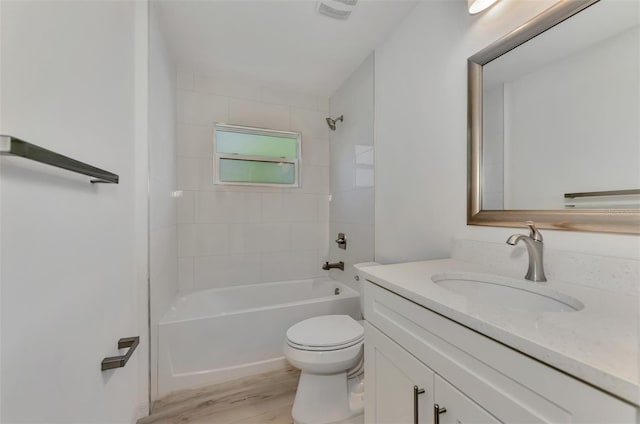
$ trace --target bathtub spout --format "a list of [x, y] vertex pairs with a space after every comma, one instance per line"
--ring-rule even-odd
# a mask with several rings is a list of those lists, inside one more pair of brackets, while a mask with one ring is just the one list
[[323, 270], [338, 269], [339, 269], [342, 271], [344, 271], [344, 262], [340, 261], [341, 262], [333, 263], [325, 262], [325, 263], [322, 267]]

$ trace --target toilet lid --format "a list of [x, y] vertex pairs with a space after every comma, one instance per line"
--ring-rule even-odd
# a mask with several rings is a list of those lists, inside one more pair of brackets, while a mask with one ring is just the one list
[[363, 338], [364, 334], [363, 326], [347, 315], [325, 315], [304, 320], [294, 325], [288, 329], [286, 334], [288, 341], [297, 345], [315, 347], [330, 347], [348, 344]]

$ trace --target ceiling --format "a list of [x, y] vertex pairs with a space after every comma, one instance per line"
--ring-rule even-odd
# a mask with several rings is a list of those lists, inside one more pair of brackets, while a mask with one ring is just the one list
[[205, 75], [249, 79], [263, 84], [303, 93], [329, 97], [382, 40], [386, 38], [415, 5], [417, 1], [399, 0], [360, 0], [348, 20], [342, 22], [316, 13], [316, 1], [306, 0], [273, 1], [213, 0], [156, 0], [151, 3], [157, 11], [159, 23], [172, 56], [178, 67]]

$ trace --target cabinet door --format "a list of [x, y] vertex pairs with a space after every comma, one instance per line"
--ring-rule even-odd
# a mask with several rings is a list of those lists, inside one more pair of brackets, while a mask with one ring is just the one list
[[[365, 322], [365, 394], [365, 422], [381, 424], [410, 424], [415, 423], [414, 413], [417, 406], [418, 418], [418, 424], [433, 424], [433, 386], [434, 372], [386, 336], [369, 324]], [[421, 392], [416, 397], [414, 393], [415, 385]]]
[[442, 412], [438, 414], [438, 419], [439, 424], [484, 424], [502, 423], [501, 422], [447, 382], [437, 375], [435, 375], [434, 388], [435, 393], [434, 406], [434, 422], [435, 420], [435, 408], [438, 407]]

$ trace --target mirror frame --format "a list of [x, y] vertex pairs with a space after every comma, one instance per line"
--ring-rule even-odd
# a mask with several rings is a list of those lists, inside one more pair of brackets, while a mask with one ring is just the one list
[[523, 227], [525, 221], [534, 221], [539, 228], [559, 230], [600, 232], [632, 234], [640, 234], [640, 209], [613, 209], [547, 210], [482, 210], [482, 180], [483, 114], [482, 110], [483, 70], [484, 65], [542, 33], [599, 1], [600, 0], [563, 0], [472, 56], [467, 60], [467, 94], [468, 176], [467, 225], [510, 227]]

